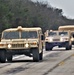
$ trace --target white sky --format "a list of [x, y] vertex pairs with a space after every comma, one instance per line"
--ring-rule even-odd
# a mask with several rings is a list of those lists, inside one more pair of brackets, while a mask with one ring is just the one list
[[69, 18], [73, 18], [74, 20], [74, 0], [31, 0], [34, 1], [47, 2], [53, 7], [55, 7], [59, 8], [63, 10], [63, 14]]

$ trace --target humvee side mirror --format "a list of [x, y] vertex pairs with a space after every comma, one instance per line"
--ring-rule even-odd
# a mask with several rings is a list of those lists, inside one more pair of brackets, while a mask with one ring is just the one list
[[43, 34], [42, 36], [41, 34], [41, 40], [44, 40], [45, 39]]
[[74, 38], [74, 33], [73, 36]]

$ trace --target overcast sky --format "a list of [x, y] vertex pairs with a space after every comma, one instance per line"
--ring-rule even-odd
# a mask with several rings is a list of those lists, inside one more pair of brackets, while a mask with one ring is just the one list
[[63, 14], [69, 18], [74, 18], [74, 0], [31, 0], [34, 1], [47, 2], [52, 6], [55, 7], [59, 8], [63, 10]]

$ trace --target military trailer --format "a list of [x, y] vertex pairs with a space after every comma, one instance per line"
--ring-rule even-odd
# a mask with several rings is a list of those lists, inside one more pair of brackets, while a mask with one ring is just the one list
[[13, 55], [16, 55], [25, 54], [26, 56], [33, 57], [33, 61], [39, 62], [38, 61], [43, 59], [43, 43], [42, 39], [43, 41], [42, 29], [40, 27], [32, 28], [23, 28], [20, 26], [16, 27], [18, 28], [12, 28], [4, 30], [2, 33], [0, 45], [0, 61], [2, 62], [6, 62], [6, 58], [8, 62], [9, 61], [12, 61], [13, 57]]
[[47, 31], [46, 34], [47, 36], [45, 38], [45, 45], [46, 51], [52, 50], [54, 46], [55, 47], [56, 46], [61, 47], [65, 47], [67, 51], [68, 50], [71, 50], [72, 46], [71, 35], [70, 31], [57, 31], [59, 30], [55, 31], [51, 30], [53, 31]]

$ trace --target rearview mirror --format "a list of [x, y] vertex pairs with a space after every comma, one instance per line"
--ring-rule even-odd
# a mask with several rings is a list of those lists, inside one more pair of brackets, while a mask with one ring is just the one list
[[41, 35], [41, 40], [44, 40], [45, 39], [44, 35]]

